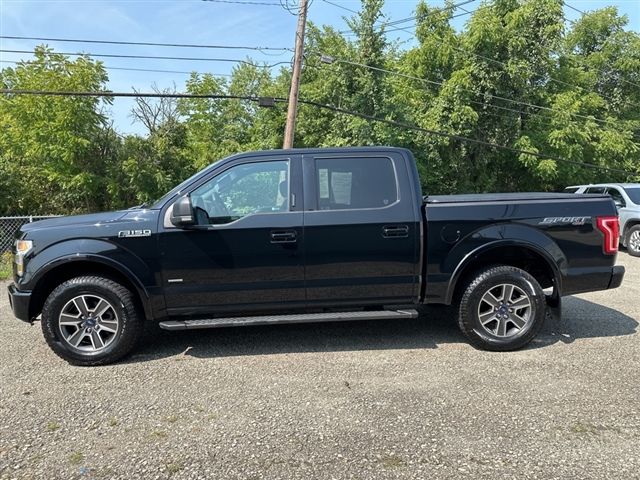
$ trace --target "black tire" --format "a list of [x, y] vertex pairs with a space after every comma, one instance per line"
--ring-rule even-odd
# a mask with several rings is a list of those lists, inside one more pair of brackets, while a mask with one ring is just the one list
[[[112, 363], [124, 357], [134, 349], [144, 329], [144, 324], [136, 306], [133, 294], [129, 289], [110, 279], [98, 276], [81, 276], [66, 281], [53, 290], [45, 302], [42, 312], [42, 329], [47, 343], [57, 355], [71, 364], [81, 366], [94, 366]], [[61, 326], [63, 309], [68, 310], [79, 296], [83, 298], [100, 298], [106, 300], [110, 308], [109, 313], [113, 319], [108, 321], [113, 323], [106, 324], [114, 327], [115, 333], [109, 333], [103, 328], [101, 334], [109, 337], [102, 337], [96, 342], [91, 338], [81, 340], [84, 344], [75, 349], [62, 332], [68, 332], [70, 328], [77, 333], [85, 328]], [[100, 340], [105, 344], [102, 348], [90, 351]], [[78, 308], [79, 322], [82, 315]], [[86, 342], [93, 346], [83, 346]], [[88, 337], [81, 332], [79, 336]], [[88, 303], [83, 303], [85, 310]]]
[[629, 229], [626, 235], [625, 244], [626, 244], [627, 252], [631, 255], [636, 257], [640, 257], [640, 244], [636, 244], [634, 241], [632, 246], [632, 236], [636, 235], [640, 236], [640, 225], [635, 225]]
[[[480, 349], [494, 351], [508, 351], [520, 348], [528, 344], [543, 327], [546, 311], [546, 304], [543, 290], [535, 279], [525, 271], [511, 266], [494, 266], [471, 275], [460, 301], [458, 322], [460, 328], [473, 346]], [[509, 292], [509, 302], [503, 302], [505, 294], [504, 285], [515, 286]], [[526, 303], [528, 298], [529, 307], [509, 309], [509, 305], [518, 306], [518, 302]], [[484, 298], [490, 298], [492, 303], [497, 300], [498, 306], [492, 307]], [[498, 299], [493, 293], [502, 291], [502, 300]], [[484, 327], [481, 321], [481, 315], [487, 320]], [[516, 321], [523, 326], [518, 329]], [[493, 297], [488, 297], [488, 292], [492, 292]], [[504, 335], [497, 334], [500, 330]]]

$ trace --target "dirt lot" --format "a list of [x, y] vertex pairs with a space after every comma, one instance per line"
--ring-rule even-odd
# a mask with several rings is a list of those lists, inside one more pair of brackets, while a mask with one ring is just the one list
[[450, 320], [451, 311], [441, 308], [427, 309], [419, 320], [262, 327], [157, 334], [124, 363], [100, 368], [74, 368], [57, 358], [46, 346], [39, 328], [13, 320], [4, 291], [0, 292], [0, 479], [11, 478], [183, 478], [327, 478], [640, 478], [640, 260], [621, 253], [618, 261], [627, 267], [627, 277], [621, 289], [566, 298], [562, 323], [548, 322], [542, 335], [526, 350], [510, 353], [487, 353], [469, 347]]

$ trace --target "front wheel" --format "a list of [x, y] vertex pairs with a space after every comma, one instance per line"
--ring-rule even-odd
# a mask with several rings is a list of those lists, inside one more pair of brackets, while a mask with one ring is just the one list
[[627, 250], [629, 254], [633, 256], [640, 257], [640, 225], [636, 225], [630, 229], [627, 235]]
[[42, 328], [46, 341], [56, 354], [71, 364], [84, 366], [101, 365], [115, 362], [129, 353], [135, 346], [143, 330], [143, 324], [137, 312], [133, 295], [127, 288], [110, 279], [98, 276], [83, 276], [71, 279], [58, 286], [48, 297], [43, 307], [42, 316]]
[[544, 293], [535, 278], [523, 270], [509, 266], [494, 266], [481, 271], [474, 275], [464, 292], [460, 302], [459, 315], [459, 326], [472, 345], [481, 349], [496, 351], [506, 351], [518, 349], [529, 343], [541, 329], [544, 323], [546, 307]]

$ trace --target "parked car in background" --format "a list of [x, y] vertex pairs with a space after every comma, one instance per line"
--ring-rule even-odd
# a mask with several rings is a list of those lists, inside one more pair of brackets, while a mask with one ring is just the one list
[[587, 193], [596, 194], [607, 194], [612, 197], [617, 207], [620, 221], [620, 241], [630, 254], [640, 258], [640, 183], [612, 183], [610, 184], [602, 184], [570, 186], [565, 189], [565, 192], [570, 193], [583, 194]]

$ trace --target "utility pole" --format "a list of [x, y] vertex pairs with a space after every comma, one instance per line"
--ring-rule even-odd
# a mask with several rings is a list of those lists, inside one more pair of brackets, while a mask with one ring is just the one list
[[301, 71], [302, 67], [304, 44], [308, 3], [308, 0], [299, 0], [299, 11], [295, 45], [294, 58], [291, 83], [288, 101], [288, 106], [283, 148], [293, 148], [295, 128]]

